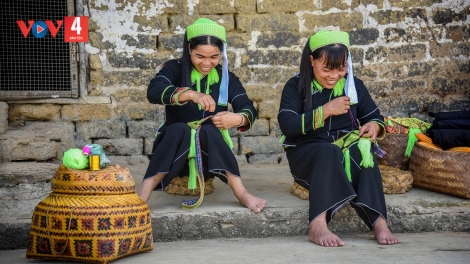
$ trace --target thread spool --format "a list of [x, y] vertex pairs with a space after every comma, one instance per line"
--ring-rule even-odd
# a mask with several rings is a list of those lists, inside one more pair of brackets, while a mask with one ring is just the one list
[[90, 155], [89, 158], [89, 166], [90, 170], [95, 171], [100, 170], [100, 156], [98, 155]]

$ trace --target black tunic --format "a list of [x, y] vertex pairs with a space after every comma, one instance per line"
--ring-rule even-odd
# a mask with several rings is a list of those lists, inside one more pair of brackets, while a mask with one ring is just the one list
[[[198, 109], [198, 104], [190, 101], [180, 106], [172, 102], [173, 95], [181, 86], [181, 62], [177, 60], [169, 60], [151, 81], [147, 91], [147, 97], [150, 103], [165, 105], [165, 123], [157, 130], [157, 136], [154, 143], [150, 162], [143, 180], [155, 176], [159, 173], [167, 173], [160, 184], [156, 186], [155, 190], [162, 190], [177, 176], [188, 176], [188, 156], [190, 144], [191, 130], [187, 122], [197, 121], [220, 112], [228, 110], [228, 106], [217, 105], [214, 113]], [[227, 184], [226, 171], [236, 176], [240, 175], [238, 164], [232, 151], [224, 140], [220, 131], [209, 118], [202, 125], [199, 133], [204, 175], [205, 179], [217, 176]], [[232, 106], [234, 112], [243, 114], [248, 118], [250, 125], [238, 129], [240, 131], [247, 131], [253, 123], [257, 114], [255, 109], [240, 81], [233, 73], [229, 72], [228, 101]], [[217, 103], [219, 95], [220, 81], [209, 87], [212, 98]], [[205, 93], [207, 77], [203, 77], [200, 82], [201, 92]], [[219, 76], [222, 76], [220, 64], [216, 68]], [[191, 90], [196, 90], [196, 85], [192, 84]]]
[[313, 93], [312, 98], [313, 110], [304, 112], [304, 100], [298, 90], [299, 75], [295, 75], [287, 82], [283, 90], [278, 117], [280, 127], [285, 139], [284, 144], [291, 172], [297, 183], [309, 190], [309, 220], [311, 221], [324, 212], [327, 212], [327, 224], [333, 219], [335, 212], [348, 201], [371, 230], [380, 215], [386, 220], [386, 209], [380, 172], [375, 158], [373, 168], [366, 168], [359, 166], [362, 156], [356, 144], [350, 147], [351, 171], [351, 183], [347, 178], [344, 167], [344, 155], [339, 147], [331, 143], [349, 131], [359, 129], [359, 126], [369, 122], [376, 122], [384, 128], [383, 118], [361, 80], [354, 78], [356, 88], [358, 96], [358, 103], [351, 106], [350, 112], [342, 115], [328, 117], [321, 128], [317, 123], [315, 112], [319, 106], [322, 106], [334, 98], [333, 89], [324, 89]]

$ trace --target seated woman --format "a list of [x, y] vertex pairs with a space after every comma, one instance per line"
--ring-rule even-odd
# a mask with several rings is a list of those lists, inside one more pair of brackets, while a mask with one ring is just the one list
[[[238, 127], [238, 131], [245, 131], [251, 128], [257, 113], [244, 88], [238, 78], [232, 73], [228, 71], [228, 65], [226, 53], [226, 35], [225, 28], [213, 21], [205, 18], [200, 18], [187, 28], [184, 39], [182, 58], [168, 61], [151, 81], [147, 91], [147, 98], [151, 103], [165, 105], [165, 123], [159, 127], [153, 148], [151, 159], [141, 188], [138, 193], [140, 198], [144, 201], [148, 201], [153, 190], [163, 190], [175, 177], [189, 175], [188, 188], [196, 189], [196, 180], [202, 183], [210, 177], [216, 176], [229, 185], [237, 199], [245, 206], [257, 213], [262, 211], [267, 201], [251, 195], [245, 188], [241, 180], [239, 169], [235, 156], [231, 150], [232, 142], [227, 131], [230, 127]], [[234, 113], [228, 111], [228, 101], [232, 106]], [[195, 207], [190, 202], [186, 208]], [[218, 64], [223, 59], [223, 66]]]
[[309, 190], [309, 240], [321, 246], [341, 246], [345, 243], [329, 230], [327, 225], [342, 206], [349, 202], [368, 227], [372, 230], [379, 244], [397, 244], [398, 240], [390, 231], [386, 222], [386, 208], [380, 171], [371, 151], [371, 142], [375, 142], [376, 138], [384, 132], [384, 120], [362, 81], [353, 76], [351, 58], [349, 52], [349, 36], [347, 32], [335, 31], [321, 31], [309, 38], [301, 56], [300, 72], [288, 81], [283, 89], [278, 118], [280, 127], [285, 139], [283, 143], [285, 147], [290, 169], [296, 183]]

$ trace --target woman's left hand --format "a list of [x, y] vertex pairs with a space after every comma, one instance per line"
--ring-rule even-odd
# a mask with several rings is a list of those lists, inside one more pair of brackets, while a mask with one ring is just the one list
[[238, 114], [232, 112], [224, 111], [223, 112], [219, 112], [212, 117], [212, 121], [217, 128], [222, 129], [228, 129], [232, 127], [237, 126], [242, 122], [242, 117]]
[[359, 132], [359, 136], [361, 137], [368, 138], [373, 142], [376, 140], [377, 136], [381, 131], [382, 127], [376, 123], [374, 122], [368, 122], [360, 128]]

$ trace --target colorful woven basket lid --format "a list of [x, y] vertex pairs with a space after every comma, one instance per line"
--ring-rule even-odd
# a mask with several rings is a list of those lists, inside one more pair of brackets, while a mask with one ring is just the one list
[[78, 194], [82, 195], [93, 194], [120, 194], [135, 193], [135, 183], [129, 169], [121, 167], [118, 165], [112, 165], [98, 171], [84, 170], [73, 170], [61, 165], [55, 173], [51, 182], [51, 188], [53, 192], [67, 194]]

